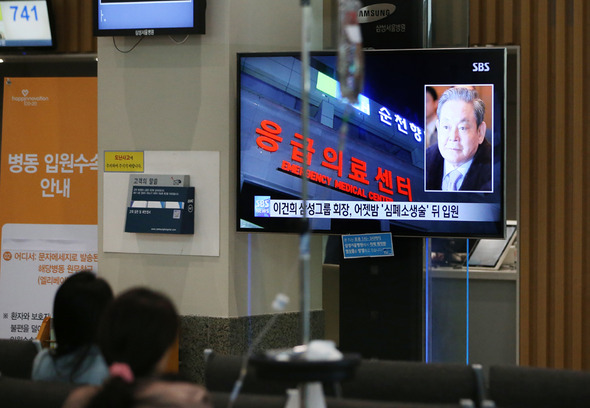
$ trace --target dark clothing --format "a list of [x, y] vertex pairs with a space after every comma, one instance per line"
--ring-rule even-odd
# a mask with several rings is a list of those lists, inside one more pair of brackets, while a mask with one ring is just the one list
[[[491, 145], [487, 139], [485, 139], [479, 146], [473, 158], [473, 161], [466, 175], [460, 188], [460, 191], [492, 191], [492, 150]], [[426, 190], [441, 190], [444, 168], [444, 159], [440, 153], [437, 143], [426, 150]]]

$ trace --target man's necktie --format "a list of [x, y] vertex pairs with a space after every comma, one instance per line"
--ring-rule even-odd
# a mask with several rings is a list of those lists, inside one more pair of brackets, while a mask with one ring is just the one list
[[457, 184], [462, 175], [461, 172], [456, 169], [455, 169], [449, 173], [449, 177], [447, 186], [447, 190], [450, 191], [457, 191], [458, 189]]

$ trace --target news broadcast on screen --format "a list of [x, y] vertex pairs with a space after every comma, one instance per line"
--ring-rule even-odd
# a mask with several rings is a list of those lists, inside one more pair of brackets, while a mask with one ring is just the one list
[[[312, 232], [328, 233], [391, 232], [396, 235], [435, 237], [500, 237], [504, 235], [505, 219], [504, 200], [505, 90], [506, 50], [501, 48], [369, 50], [364, 53], [364, 87], [352, 107], [341, 97], [337, 71], [337, 56], [335, 52], [317, 52], [310, 55], [309, 132], [307, 139], [302, 136], [301, 59], [299, 53], [238, 53], [238, 165], [237, 222], [240, 231], [298, 232], [304, 215]], [[427, 96], [433, 89], [442, 103], [437, 116], [438, 142], [427, 136]], [[458, 162], [449, 155], [461, 156], [464, 169], [462, 181], [452, 191], [444, 173], [448, 162]], [[474, 141], [471, 147], [458, 141], [470, 134]], [[306, 177], [307, 197], [302, 197], [302, 179]], [[472, 99], [464, 104], [465, 95]]]

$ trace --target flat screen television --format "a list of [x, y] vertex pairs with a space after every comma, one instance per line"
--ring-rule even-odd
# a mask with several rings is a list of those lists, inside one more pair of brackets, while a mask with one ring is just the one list
[[[305, 166], [301, 114], [302, 67], [300, 53], [238, 53], [237, 58], [238, 128], [237, 231], [298, 232], [303, 228], [326, 234], [389, 232], [399, 236], [493, 238], [503, 237], [505, 230], [504, 184], [506, 48], [482, 48], [440, 49], [365, 50], [364, 87], [354, 108], [348, 109], [340, 97], [336, 71], [337, 57], [336, 52], [313, 52], [310, 57], [310, 113]], [[465, 174], [459, 191], [441, 191], [443, 164], [434, 159], [439, 145], [435, 139], [429, 152], [429, 139], [425, 135], [427, 93], [436, 89], [439, 98], [448, 89], [466, 88], [486, 105], [482, 119], [486, 126], [475, 125], [477, 152], [470, 165], [477, 177]], [[452, 127], [453, 135], [470, 130], [458, 120], [440, 125], [441, 131]], [[475, 148], [466, 143], [445, 147], [454, 150]], [[302, 175], [305, 169], [307, 196], [302, 198]], [[487, 146], [486, 155], [479, 153], [479, 146]]]
[[53, 28], [53, 15], [50, 0], [38, 0], [16, 1], [0, 0], [0, 48], [1, 52], [10, 52], [23, 53], [29, 51], [46, 51], [55, 48], [55, 38]]
[[93, 32], [95, 36], [139, 36], [201, 34], [205, 34], [205, 18], [206, 0], [93, 0]]

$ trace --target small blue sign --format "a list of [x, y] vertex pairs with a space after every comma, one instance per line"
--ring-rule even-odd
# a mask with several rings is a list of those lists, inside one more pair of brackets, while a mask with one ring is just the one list
[[347, 235], [342, 235], [342, 242], [344, 258], [346, 259], [368, 257], [376, 257], [393, 256], [394, 254], [391, 233], [375, 233], [373, 234]]
[[255, 217], [270, 217], [270, 205], [271, 197], [269, 196], [255, 196], [255, 203], [254, 207]]

